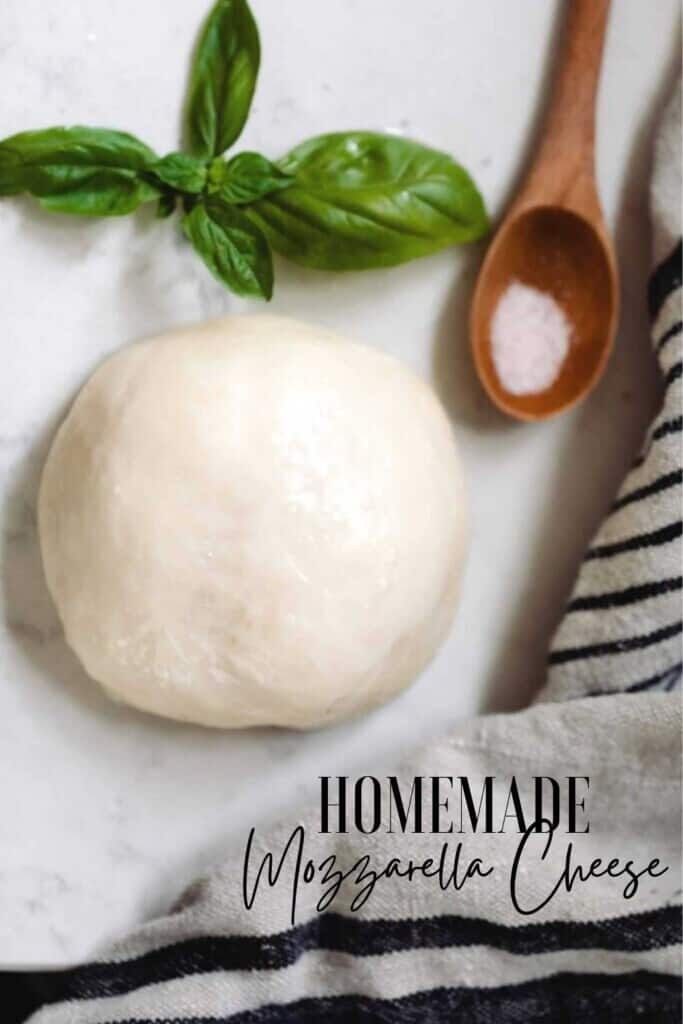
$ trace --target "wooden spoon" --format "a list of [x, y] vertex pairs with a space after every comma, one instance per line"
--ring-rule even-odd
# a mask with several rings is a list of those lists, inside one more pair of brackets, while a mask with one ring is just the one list
[[[606, 365], [612, 347], [618, 316], [619, 290], [615, 256], [602, 216], [594, 174], [595, 103], [610, 0], [569, 0], [564, 48], [537, 156], [488, 251], [477, 282], [471, 310], [471, 341], [477, 373], [489, 396], [501, 410], [521, 420], [539, 420], [560, 413], [586, 395], [598, 381]], [[514, 280], [551, 294], [564, 311], [573, 328], [569, 352], [554, 383], [542, 393], [510, 395], [499, 381], [491, 355], [490, 328], [493, 313], [504, 289]]]

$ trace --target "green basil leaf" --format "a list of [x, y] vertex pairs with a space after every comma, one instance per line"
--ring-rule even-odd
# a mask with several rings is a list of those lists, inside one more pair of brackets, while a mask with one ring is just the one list
[[207, 174], [205, 164], [197, 158], [189, 154], [181, 153], [171, 153], [154, 164], [153, 171], [155, 177], [165, 184], [178, 191], [193, 194], [200, 194], [204, 188]]
[[239, 209], [222, 203], [216, 199], [209, 198], [204, 202], [199, 202], [183, 220], [184, 231], [198, 253], [214, 276], [238, 295], [271, 299], [273, 287], [273, 269], [271, 253], [265, 236]]
[[207, 159], [222, 154], [239, 137], [247, 118], [255, 88], [260, 59], [260, 45], [257, 27], [246, 0], [218, 0], [208, 18], [196, 49], [191, 74], [187, 110], [188, 141], [192, 152], [200, 158]]
[[209, 190], [218, 194], [225, 202], [233, 204], [245, 204], [287, 187], [295, 180], [282, 171], [265, 157], [255, 152], [243, 152], [226, 162], [220, 159], [214, 160], [209, 170]]
[[144, 176], [157, 158], [152, 150], [133, 136], [115, 131], [80, 127], [59, 128], [21, 133], [0, 141], [0, 193], [5, 195], [26, 192], [37, 197], [43, 206], [51, 211], [99, 216], [128, 214], [142, 203], [158, 197], [159, 191]]
[[468, 173], [448, 155], [400, 137], [361, 132], [322, 135], [301, 145], [278, 163], [282, 170], [296, 179], [289, 188], [260, 199], [248, 208], [249, 216], [263, 229], [273, 247], [287, 257], [306, 266], [322, 269], [346, 270], [392, 266], [417, 257], [428, 255], [452, 244], [477, 239], [488, 230], [488, 220], [482, 199]]
[[141, 205], [157, 198], [159, 194], [158, 190], [146, 182], [136, 179], [129, 173], [109, 171], [111, 172], [96, 172], [84, 177], [76, 184], [72, 179], [60, 189], [55, 189], [50, 195], [39, 195], [39, 201], [42, 207], [50, 212], [96, 217], [109, 216], [121, 216], [131, 213]]

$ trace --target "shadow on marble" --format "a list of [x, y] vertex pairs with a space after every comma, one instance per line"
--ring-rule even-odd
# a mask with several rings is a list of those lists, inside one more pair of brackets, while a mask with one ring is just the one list
[[481, 243], [475, 247], [477, 251], [468, 253], [460, 268], [438, 321], [432, 346], [432, 373], [435, 389], [450, 417], [456, 425], [464, 425], [480, 431], [505, 432], [519, 428], [519, 424], [500, 412], [488, 398], [476, 374], [469, 341], [469, 309], [478, 271], [485, 251], [486, 243]]
[[11, 206], [6, 206], [7, 215], [15, 215], [19, 217], [22, 240], [48, 250], [53, 250], [64, 275], [68, 273], [103, 246], [107, 233], [107, 226], [112, 220], [107, 218], [97, 218], [51, 213], [42, 208], [37, 200], [25, 195], [11, 196]]

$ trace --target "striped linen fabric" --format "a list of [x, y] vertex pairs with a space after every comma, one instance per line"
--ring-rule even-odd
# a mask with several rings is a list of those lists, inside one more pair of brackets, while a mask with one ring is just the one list
[[681, 652], [681, 592], [683, 577], [680, 553], [683, 528], [681, 501], [681, 433], [683, 422], [681, 414], [682, 331], [681, 308], [681, 245], [680, 238], [651, 276], [649, 295], [654, 344], [664, 380], [664, 401], [645, 442], [608, 515], [584, 559], [572, 598], [551, 647], [549, 680], [541, 699], [554, 700], [617, 692], [668, 691], [680, 686], [682, 669]]
[[670, 691], [680, 686], [682, 666], [681, 651], [681, 589], [683, 582], [681, 555], [682, 518], [681, 487], [682, 402], [681, 397], [682, 349], [680, 212], [681, 208], [681, 93], [680, 81], [667, 108], [656, 143], [651, 195], [655, 268], [647, 288], [654, 349], [660, 365], [664, 390], [663, 404], [610, 512], [586, 554], [567, 612], [551, 646], [549, 679], [541, 698], [551, 700], [618, 692]]
[[[294, 924], [291, 920], [292, 866], [283, 871], [277, 886], [258, 893], [247, 912], [242, 899], [242, 855], [232, 858], [188, 892], [174, 913], [143, 926], [89, 964], [53, 974], [4, 976], [19, 1021], [36, 1008], [30, 1024], [284, 1024], [376, 1022], [411, 1024], [480, 1024], [680, 1022], [681, 707], [676, 689], [681, 673], [681, 389], [680, 90], [671, 106], [658, 145], [653, 192], [657, 261], [650, 287], [654, 342], [665, 383], [665, 399], [644, 447], [581, 567], [574, 594], [551, 648], [548, 685], [540, 701], [522, 713], [478, 718], [414, 755], [399, 776], [466, 776], [474, 784], [492, 776], [497, 798], [515, 776], [523, 800], [529, 798], [532, 776], [590, 776], [590, 832], [572, 836], [574, 864], [615, 857], [645, 866], [655, 856], [669, 870], [642, 880], [636, 893], [625, 899], [624, 880], [605, 875], [559, 889], [544, 905], [567, 861], [567, 835], [519, 868], [519, 899], [525, 914], [512, 906], [509, 868], [519, 844], [519, 833], [464, 835], [464, 862], [480, 857], [494, 872], [444, 889], [427, 877], [383, 879], [359, 910], [349, 909], [358, 885], [350, 878], [329, 910], [317, 913], [318, 885], [301, 885]], [[304, 813], [305, 855], [317, 864], [333, 855], [344, 868], [364, 857], [379, 869], [392, 858], [437, 857], [445, 839], [452, 859], [458, 836], [396, 833], [320, 835], [317, 808]], [[279, 857], [292, 831], [293, 822], [255, 838], [252, 850], [255, 865], [268, 851]]]

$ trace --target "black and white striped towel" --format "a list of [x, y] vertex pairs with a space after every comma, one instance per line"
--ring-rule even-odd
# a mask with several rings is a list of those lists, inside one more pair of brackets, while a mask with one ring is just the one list
[[[670, 870], [643, 883], [631, 901], [623, 899], [623, 884], [604, 876], [559, 894], [533, 917], [523, 917], [512, 907], [505, 869], [449, 893], [425, 879], [385, 881], [358, 912], [350, 914], [346, 898], [322, 915], [314, 910], [320, 889], [303, 885], [295, 926], [290, 925], [290, 892], [284, 883], [257, 898], [248, 913], [241, 902], [241, 861], [230, 862], [191, 890], [177, 912], [140, 928], [94, 962], [56, 976], [35, 979], [25, 1010], [42, 1001], [30, 1024], [211, 1024], [293, 1024], [374, 1021], [414, 1024], [488, 1024], [680, 1020], [680, 701], [674, 690], [681, 674], [681, 390], [680, 93], [660, 138], [653, 195], [657, 258], [650, 289], [654, 341], [666, 388], [664, 403], [640, 455], [582, 566], [571, 605], [552, 645], [549, 682], [541, 701], [523, 713], [476, 719], [413, 758], [403, 775], [495, 777], [502, 783], [515, 775], [523, 792], [533, 775], [590, 776], [590, 834], [573, 837], [582, 864], [617, 856], [645, 865], [654, 855]], [[393, 856], [420, 858], [435, 854], [434, 835], [319, 836], [316, 814], [307, 833], [307, 854], [317, 862], [334, 853], [344, 867], [366, 854], [380, 866]], [[541, 902], [560, 874], [567, 843], [553, 844], [545, 859], [527, 871], [524, 884], [528, 905]], [[467, 835], [467, 855], [504, 868], [513, 858], [519, 835]], [[292, 828], [291, 824], [256, 842], [255, 852], [280, 851]]]
[[681, 455], [681, 337], [680, 144], [681, 108], [679, 91], [670, 104], [657, 142], [651, 201], [653, 216], [655, 269], [650, 280], [648, 295], [654, 345], [664, 380], [664, 403], [650, 430], [644, 446], [584, 560], [568, 611], [557, 633], [550, 656], [551, 673], [542, 698], [552, 700], [619, 692], [639, 692], [674, 689], [681, 679]]

